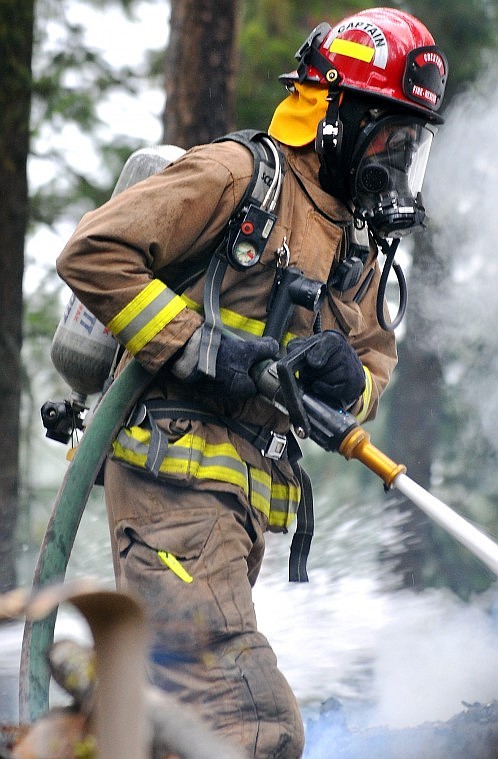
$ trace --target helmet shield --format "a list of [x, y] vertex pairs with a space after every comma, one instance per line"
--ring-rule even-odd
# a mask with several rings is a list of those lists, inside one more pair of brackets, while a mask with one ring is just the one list
[[407, 54], [405, 71], [403, 77], [403, 92], [408, 99], [427, 108], [438, 109], [442, 101], [444, 93], [447, 73], [447, 64], [445, 56], [437, 46], [427, 46], [412, 50]]
[[398, 115], [384, 117], [368, 124], [362, 129], [351, 161], [350, 178], [351, 195], [356, 214], [367, 221], [384, 237], [398, 237], [414, 231], [424, 223], [425, 210], [422, 204], [421, 191], [435, 128], [426, 122], [409, 116]]

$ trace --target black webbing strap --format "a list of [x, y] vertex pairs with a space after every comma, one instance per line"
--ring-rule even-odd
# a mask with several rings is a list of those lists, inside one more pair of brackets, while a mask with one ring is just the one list
[[267, 151], [261, 141], [263, 137], [269, 139], [267, 134], [256, 130], [241, 130], [221, 137], [213, 142], [220, 142], [230, 140], [245, 146], [253, 155], [253, 173], [248, 185], [227, 226], [225, 234], [211, 259], [205, 275], [203, 308], [204, 306], [204, 323], [202, 327], [199, 353], [198, 370], [207, 376], [214, 378], [216, 373], [216, 363], [223, 325], [220, 314], [220, 292], [223, 279], [229, 264], [226, 255], [227, 247], [233, 243], [233, 230], [239, 219], [239, 215], [245, 211], [250, 204], [261, 205], [267, 192], [267, 180], [272, 180], [277, 169], [274, 163], [271, 151]]
[[[268, 188], [267, 182], [273, 180], [277, 168], [274, 161], [273, 154], [265, 148], [263, 140], [270, 139], [266, 132], [248, 129], [232, 132], [214, 140], [214, 143], [223, 142], [229, 140], [242, 145], [252, 153], [254, 164], [253, 173], [245, 192], [234, 212], [233, 216], [236, 216], [251, 204], [261, 205], [266, 195]], [[283, 155], [278, 151], [282, 168], [284, 162]]]
[[214, 378], [216, 374], [216, 363], [223, 325], [220, 313], [220, 294], [221, 284], [228, 265], [227, 260], [216, 254], [212, 257], [206, 273], [204, 287], [204, 321], [201, 331], [201, 339], [199, 349], [198, 370], [207, 376]]
[[297, 461], [293, 463], [293, 469], [295, 474], [299, 480], [301, 489], [301, 499], [298, 507], [297, 516], [297, 528], [292, 539], [289, 560], [289, 582], [308, 582], [307, 566], [306, 566], [314, 530], [313, 494], [312, 491], [311, 481], [308, 475]]
[[160, 464], [166, 455], [168, 447], [168, 440], [166, 434], [157, 426], [157, 421], [164, 418], [175, 419], [190, 419], [227, 427], [233, 432], [249, 442], [259, 450], [264, 451], [272, 440], [273, 433], [270, 429], [257, 425], [241, 422], [205, 411], [200, 405], [193, 402], [171, 401], [160, 399], [152, 399], [140, 402], [128, 421], [128, 425], [138, 425], [147, 417], [149, 423], [151, 434], [148, 454], [145, 466], [150, 473], [157, 477], [159, 473]]

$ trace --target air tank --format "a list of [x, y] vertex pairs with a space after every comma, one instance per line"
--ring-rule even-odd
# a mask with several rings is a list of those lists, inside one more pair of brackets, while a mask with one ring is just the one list
[[[75, 393], [81, 396], [91, 395], [101, 391], [113, 366], [118, 344], [114, 336], [72, 293], [54, 335], [50, 353], [53, 364], [59, 374]], [[137, 150], [127, 160], [122, 170], [112, 194], [114, 196], [131, 186], [162, 170], [184, 153], [183, 149], [172, 145], [160, 145]]]

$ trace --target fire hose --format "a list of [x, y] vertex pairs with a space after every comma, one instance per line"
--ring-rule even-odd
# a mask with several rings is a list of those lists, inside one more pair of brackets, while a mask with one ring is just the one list
[[[104, 396], [97, 410], [85, 431], [70, 463], [56, 497], [40, 549], [33, 577], [33, 587], [38, 588], [64, 579], [69, 559], [81, 519], [96, 478], [104, 462], [111, 445], [130, 410], [152, 380], [152, 376], [136, 362], [132, 361], [114, 381]], [[26, 620], [21, 652], [19, 691], [19, 715], [21, 721], [32, 722], [48, 709], [50, 677], [46, 663], [46, 654], [53, 641], [57, 613], [56, 609], [44, 618], [36, 621]]]

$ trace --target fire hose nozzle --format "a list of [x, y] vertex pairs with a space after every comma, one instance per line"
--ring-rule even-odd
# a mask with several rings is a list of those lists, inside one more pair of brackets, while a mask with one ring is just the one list
[[398, 464], [393, 461], [370, 442], [370, 435], [360, 425], [351, 430], [342, 441], [338, 449], [339, 453], [348, 460], [355, 458], [359, 460], [382, 479], [386, 489], [390, 489], [393, 485], [397, 475], [406, 473], [406, 466], [402, 464]]

